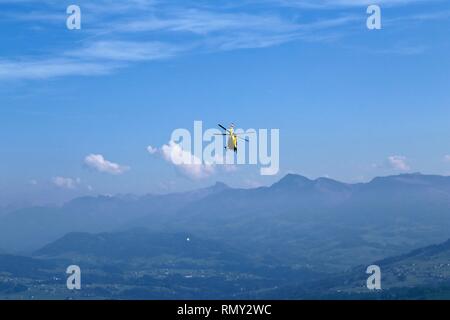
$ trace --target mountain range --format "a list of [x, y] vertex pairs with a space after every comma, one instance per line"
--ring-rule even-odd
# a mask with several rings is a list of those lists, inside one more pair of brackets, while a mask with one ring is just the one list
[[16, 210], [0, 217], [0, 248], [11, 254], [28, 254], [72, 232], [86, 232], [93, 233], [125, 231], [137, 227], [144, 227], [156, 233], [183, 233], [192, 238], [200, 237], [234, 248], [239, 248], [244, 254], [256, 259], [265, 260], [269, 259], [283, 265], [296, 266], [320, 272], [340, 272], [358, 265], [405, 253], [411, 250], [447, 240], [450, 236], [450, 177], [418, 174], [407, 174], [376, 178], [367, 183], [349, 184], [326, 178], [312, 180], [299, 175], [289, 174], [271, 186], [251, 189], [234, 189], [220, 183], [208, 188], [188, 192], [163, 195], [128, 196], [102, 196], [77, 198], [59, 207], [35, 207]]
[[189, 192], [164, 195], [83, 197], [75, 199], [59, 207], [36, 207], [17, 210], [0, 217], [0, 247], [11, 253], [30, 253], [72, 232], [88, 232], [92, 233], [125, 231], [137, 227], [144, 227], [155, 232], [184, 233], [193, 237], [197, 236], [216, 241], [241, 250], [260, 259], [273, 259], [287, 265], [306, 266], [314, 270], [324, 272], [342, 271], [357, 265], [401, 254], [417, 248], [445, 241], [450, 237], [450, 177], [416, 174], [407, 174], [376, 178], [367, 183], [348, 184], [325, 178], [313, 180], [299, 175], [289, 174], [271, 186], [251, 189], [234, 189], [220, 183], [208, 188]]

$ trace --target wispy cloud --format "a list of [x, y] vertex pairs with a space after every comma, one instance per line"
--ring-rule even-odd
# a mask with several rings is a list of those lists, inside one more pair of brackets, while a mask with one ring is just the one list
[[[12, 80], [17, 79], [42, 79], [66, 76], [91, 76], [108, 74], [124, 66], [128, 63], [134, 63], [172, 58], [182, 54], [198, 50], [205, 52], [210, 52], [248, 48], [262, 48], [311, 37], [312, 33], [338, 25], [343, 25], [352, 21], [351, 17], [301, 24], [296, 24], [292, 22], [284, 22], [278, 17], [239, 15], [228, 14], [224, 17], [219, 16], [220, 21], [216, 21], [211, 13], [196, 13], [179, 20], [178, 19], [165, 21], [161, 20], [151, 21], [139, 26], [126, 26], [123, 31], [135, 29], [140, 33], [153, 28], [159, 28], [176, 33], [181, 32], [194, 33], [196, 37], [181, 41], [169, 38], [165, 41], [127, 40], [94, 39], [68, 50], [55, 54], [53, 58], [31, 57], [9, 59], [7, 58], [0, 59], [0, 79]], [[139, 24], [139, 20], [133, 23]]]
[[360, 17], [350, 16], [344, 16], [346, 17], [341, 17], [315, 21], [305, 23], [297, 24], [295, 29], [294, 29], [289, 32], [280, 32], [268, 34], [263, 32], [248, 32], [244, 31], [237, 34], [226, 34], [212, 38], [207, 40], [208, 47], [212, 50], [216, 50], [220, 51], [225, 50], [231, 50], [251, 48], [264, 48], [300, 40], [308, 42], [316, 41], [323, 42], [336, 38], [336, 33], [323, 33], [324, 30], [328, 30], [338, 26], [344, 26], [356, 21], [360, 20], [362, 21]]
[[149, 15], [145, 15], [137, 19], [115, 25], [114, 31], [121, 32], [141, 32], [152, 31], [183, 32], [204, 35], [213, 33], [237, 30], [279, 32], [289, 32], [297, 29], [296, 23], [272, 14], [261, 14], [259, 15], [239, 12], [235, 13], [218, 12], [195, 9], [177, 9], [166, 12], [161, 16]]
[[66, 54], [70, 56], [75, 56], [84, 59], [100, 59], [124, 61], [146, 61], [162, 59], [172, 57], [182, 51], [182, 47], [175, 45], [167, 44], [160, 42], [141, 42], [119, 41], [99, 41], [90, 44], [82, 49], [67, 52]]
[[5, 21], [10, 21], [31, 22], [41, 22], [47, 24], [59, 24], [64, 25], [67, 17], [60, 13], [54, 12], [32, 11], [26, 13], [18, 12], [1, 12], [0, 17]]
[[117, 65], [98, 62], [91, 62], [60, 58], [52, 59], [41, 59], [37, 58], [33, 59], [0, 59], [0, 79], [10, 80], [21, 79], [42, 79], [66, 76], [77, 76], [100, 75], [107, 74], [118, 67]]
[[[345, 34], [345, 27], [364, 23], [365, 11], [358, 15], [347, 8], [372, 4], [373, 0], [274, 0], [258, 1], [248, 0], [242, 3], [212, 4], [207, 1], [192, 1], [169, 3], [152, 0], [130, 0], [122, 1], [102, 0], [94, 1], [81, 0], [77, 2], [82, 8], [83, 29], [73, 34], [76, 41], [62, 37], [62, 42], [67, 41], [67, 49], [44, 48], [45, 52], [51, 52], [46, 56], [36, 56], [31, 53], [26, 56], [0, 56], [0, 79], [6, 80], [23, 79], [43, 79], [66, 76], [87, 76], [108, 74], [132, 63], [140, 63], [172, 58], [184, 54], [196, 52], [212, 52], [252, 48], [264, 48], [295, 41], [328, 41], [336, 38], [336, 28], [341, 29], [340, 34]], [[59, 1], [46, 0], [38, 2], [43, 6], [40, 10], [37, 5], [38, 1], [28, 0], [15, 1], [0, 0], [0, 3], [20, 3], [19, 9], [2, 13], [9, 20], [16, 19], [19, 23], [41, 21], [45, 24], [57, 24], [63, 31], [66, 14]], [[296, 7], [311, 11], [325, 9], [333, 9], [324, 17], [318, 13], [307, 17], [298, 10], [288, 13], [282, 9], [287, 6]], [[424, 3], [424, 0], [378, 0], [378, 4], [386, 6], [397, 6], [415, 3]], [[422, 20], [441, 19], [449, 16], [446, 12], [428, 13], [424, 12], [414, 18]], [[421, 52], [422, 48], [412, 47], [403, 47], [386, 53], [401, 54], [416, 54]], [[28, 4], [30, 8], [27, 14], [23, 13]], [[396, 23], [393, 18], [385, 23]], [[62, 43], [56, 47], [64, 48]]]
[[374, 4], [385, 6], [399, 6], [417, 3], [421, 3], [433, 1], [436, 2], [443, 0], [376, 0], [378, 1], [370, 0], [267, 0], [274, 3], [278, 3], [282, 5], [293, 7], [303, 8], [310, 9], [331, 9], [353, 7], [359, 7], [368, 6]]

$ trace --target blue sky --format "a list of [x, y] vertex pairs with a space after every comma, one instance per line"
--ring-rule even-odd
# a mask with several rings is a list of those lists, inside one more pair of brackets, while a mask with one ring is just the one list
[[[18, 1], [0, 0], [0, 205], [16, 202], [38, 203], [63, 201], [83, 194], [161, 193], [198, 188], [221, 180], [235, 187], [249, 187], [269, 184], [290, 171], [312, 177], [326, 176], [348, 182], [368, 181], [374, 176], [412, 172], [450, 175], [450, 86], [450, 5], [448, 1], [394, 0], [376, 1], [318, 0], [208, 1], [107, 0], [91, 1]], [[202, 120], [206, 128], [235, 121], [241, 128], [280, 128], [280, 172], [277, 176], [261, 177], [256, 166], [244, 166], [231, 171], [218, 171], [203, 179], [188, 178], [162, 158], [148, 153], [146, 147], [166, 145], [174, 128], [192, 129], [194, 120]], [[369, 31], [366, 27], [366, 7], [374, 2], [382, 8], [382, 30]], [[71, 4], [80, 5], [82, 13], [82, 30], [66, 29], [66, 7]], [[91, 155], [102, 155], [89, 164], [85, 159]]]

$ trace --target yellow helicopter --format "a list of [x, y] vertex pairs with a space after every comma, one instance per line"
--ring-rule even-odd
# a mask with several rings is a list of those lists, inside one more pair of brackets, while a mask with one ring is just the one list
[[239, 137], [240, 133], [235, 133], [234, 130], [234, 125], [232, 122], [229, 129], [225, 128], [223, 125], [219, 124], [218, 125], [221, 129], [225, 131], [225, 132], [220, 134], [216, 134], [216, 135], [229, 136], [227, 143], [227, 146], [225, 146], [225, 149], [233, 150], [236, 154], [237, 152], [237, 140], [240, 139], [248, 142], [250, 141], [246, 138]]

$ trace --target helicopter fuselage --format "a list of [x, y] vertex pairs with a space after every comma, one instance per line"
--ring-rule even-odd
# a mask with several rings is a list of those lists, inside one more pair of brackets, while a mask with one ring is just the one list
[[227, 144], [227, 148], [230, 150], [234, 150], [232, 151], [237, 152], [237, 137], [234, 133], [233, 128], [230, 128], [229, 131], [229, 136]]

